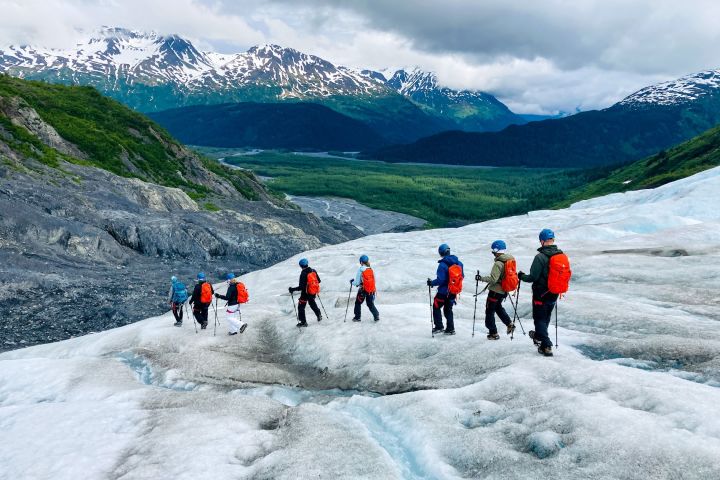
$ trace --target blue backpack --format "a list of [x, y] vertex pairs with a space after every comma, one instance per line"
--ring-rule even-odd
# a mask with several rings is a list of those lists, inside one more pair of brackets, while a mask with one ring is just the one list
[[186, 287], [184, 283], [180, 282], [173, 283], [173, 292], [172, 301], [175, 303], [184, 303], [188, 298], [188, 292]]

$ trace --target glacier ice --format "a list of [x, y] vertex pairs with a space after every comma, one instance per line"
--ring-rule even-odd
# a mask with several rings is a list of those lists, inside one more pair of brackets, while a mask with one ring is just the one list
[[[0, 354], [0, 479], [21, 478], [537, 478], [541, 476], [566, 479], [720, 478], [720, 417], [716, 413], [720, 383], [720, 189], [720, 167], [653, 190], [618, 194], [579, 203], [565, 210], [537, 212], [460, 228], [373, 236], [304, 253], [323, 278], [323, 300], [331, 318], [298, 331], [287, 287], [296, 281], [298, 257], [243, 277], [254, 301], [243, 307], [249, 329], [238, 337], [212, 336], [212, 329], [196, 334], [191, 325], [176, 329], [169, 314], [106, 332]], [[519, 328], [513, 341], [485, 342], [482, 321], [476, 324], [481, 334], [471, 338], [473, 296], [462, 295], [456, 311], [456, 336], [431, 338], [428, 293], [423, 280], [434, 272], [436, 245], [447, 241], [471, 272], [490, 269], [489, 243], [503, 237], [521, 268], [528, 269], [537, 244], [537, 231], [552, 226], [573, 264], [574, 278], [570, 293], [559, 303], [559, 347], [554, 358], [540, 357]], [[377, 277], [382, 322], [342, 323], [348, 284], [360, 252], [370, 254]], [[527, 285], [522, 288], [519, 311], [526, 331], [532, 327]]]

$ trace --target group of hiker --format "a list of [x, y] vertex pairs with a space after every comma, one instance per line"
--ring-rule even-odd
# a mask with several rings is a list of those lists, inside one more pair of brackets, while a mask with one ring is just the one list
[[[507, 335], [514, 335], [520, 285], [524, 281], [532, 284], [532, 312], [535, 329], [528, 332], [540, 354], [551, 357], [553, 344], [548, 333], [552, 315], [559, 297], [567, 291], [572, 273], [568, 258], [555, 244], [555, 233], [549, 229], [543, 229], [539, 235], [540, 246], [530, 268], [530, 273], [518, 272], [515, 258], [508, 253], [504, 240], [495, 240], [491, 246], [493, 264], [489, 275], [476, 274], [475, 307], [479, 295], [488, 290], [485, 308], [485, 323], [488, 340], [499, 340], [496, 315], [505, 326]], [[224, 296], [215, 292], [203, 273], [199, 273], [192, 295], [188, 296], [187, 288], [173, 276], [169, 296], [169, 301], [176, 321], [174, 326], [182, 326], [184, 303], [188, 301], [195, 319], [202, 329], [207, 329], [209, 310], [214, 298], [225, 300], [228, 335], [243, 333], [248, 325], [241, 320], [240, 305], [250, 300], [244, 284], [232, 273], [227, 275], [228, 288]], [[435, 279], [427, 278], [432, 314], [432, 334], [455, 335], [453, 308], [462, 289], [465, 276], [463, 263], [451, 251], [449, 245], [443, 243], [438, 249], [439, 257]], [[308, 327], [305, 309], [309, 305], [319, 323], [324, 318], [316, 302], [319, 298], [321, 280], [317, 271], [311, 268], [307, 259], [303, 258], [298, 262], [301, 269], [298, 286], [288, 288], [295, 308], [294, 292], [300, 292], [296, 313], [298, 327]], [[348, 310], [353, 287], [358, 287], [352, 321], [360, 323], [362, 303], [366, 304], [376, 323], [381, 319], [375, 303], [376, 293], [375, 277], [367, 254], [359, 258], [360, 265], [355, 277], [351, 279], [346, 314]], [[515, 317], [511, 318], [503, 306], [503, 301], [509, 297], [515, 311]], [[488, 284], [481, 292], [476, 291], [480, 282]], [[433, 299], [431, 289], [436, 287], [437, 291]]]

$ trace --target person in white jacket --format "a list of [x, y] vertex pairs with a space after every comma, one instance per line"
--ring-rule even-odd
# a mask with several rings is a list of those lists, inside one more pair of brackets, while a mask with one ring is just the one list
[[353, 321], [357, 322], [361, 321], [361, 304], [366, 301], [368, 307], [374, 318], [375, 323], [380, 320], [379, 313], [375, 305], [376, 290], [374, 274], [370, 265], [369, 258], [367, 255], [362, 255], [359, 260], [360, 265], [355, 278], [350, 280], [351, 285], [358, 287], [358, 292], [356, 298], [354, 309], [354, 316]]

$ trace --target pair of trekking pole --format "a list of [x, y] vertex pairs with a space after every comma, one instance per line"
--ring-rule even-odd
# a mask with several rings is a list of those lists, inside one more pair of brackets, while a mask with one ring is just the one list
[[[513, 324], [517, 320], [521, 327], [521, 330], [525, 336], [524, 328], [522, 325], [517, 309], [519, 303], [520, 283], [518, 283], [518, 287], [515, 293], [517, 298], [513, 304], [513, 295], [509, 293], [508, 297], [513, 307], [514, 313], [512, 322]], [[475, 304], [473, 318], [473, 324], [472, 337], [474, 337], [476, 317], [477, 305], [477, 300], [480, 295], [487, 290], [490, 284], [489, 283], [485, 286], [483, 290], [478, 293], [479, 280], [476, 280]], [[514, 337], [514, 329], [511, 333], [511, 341]], [[479, 269], [478, 274], [479, 276]], [[556, 323], [557, 326], [557, 320]]]
[[[299, 323], [299, 316], [297, 308], [295, 304], [294, 297], [294, 292], [290, 292], [292, 302], [296, 318], [296, 319]], [[326, 318], [329, 319], [329, 317], [327, 313], [321, 298], [319, 294], [318, 293], [317, 297], [320, 302], [321, 306]]]

